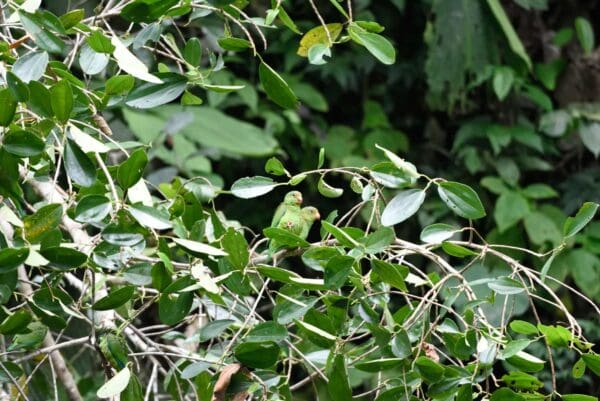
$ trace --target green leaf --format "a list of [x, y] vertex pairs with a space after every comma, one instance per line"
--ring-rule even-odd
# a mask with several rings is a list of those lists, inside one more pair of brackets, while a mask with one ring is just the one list
[[243, 270], [249, 263], [249, 246], [242, 232], [231, 228], [229, 228], [221, 240], [221, 244], [224, 251], [228, 254], [227, 259], [234, 269]]
[[415, 365], [422, 378], [429, 383], [434, 383], [438, 381], [443, 377], [444, 371], [444, 367], [431, 359], [423, 356], [421, 356], [415, 360]]
[[[289, 284], [296, 287], [308, 290], [325, 290], [326, 288], [322, 279], [309, 279], [302, 277], [295, 273], [288, 270], [269, 266], [257, 266], [257, 271], [263, 275], [273, 280]], [[278, 320], [278, 323], [284, 324], [284, 322]]]
[[395, 63], [396, 53], [392, 44], [384, 37], [376, 33], [368, 32], [355, 23], [351, 23], [348, 28], [348, 33], [353, 41], [363, 46], [376, 58], [382, 63], [387, 65], [391, 65]]
[[6, 248], [4, 249], [0, 249], [0, 274], [4, 274], [15, 270], [26, 261], [29, 254], [29, 248]]
[[394, 287], [402, 291], [407, 292], [408, 290], [404, 280], [408, 274], [409, 271], [407, 267], [401, 265], [393, 264], [376, 259], [372, 259], [371, 262], [371, 267], [373, 271], [378, 275], [381, 280]]
[[509, 93], [512, 87], [514, 80], [514, 71], [509, 67], [502, 66], [495, 68], [494, 72], [493, 83], [493, 88], [495, 93], [499, 100], [504, 100]]
[[102, 398], [110, 398], [116, 396], [126, 389], [131, 377], [130, 371], [128, 367], [124, 367], [123, 369], [118, 372], [109, 380], [105, 383], [98, 389], [96, 393], [97, 397]]
[[9, 89], [5, 87], [5, 89], [0, 90], [0, 104], [2, 104], [2, 108], [0, 108], [0, 126], [5, 127], [9, 126], [13, 120], [17, 106], [17, 102], [12, 95]]
[[326, 265], [324, 272], [324, 285], [330, 289], [339, 289], [345, 284], [348, 277], [352, 271], [353, 266], [356, 260], [350, 256], [338, 255], [333, 257], [332, 257]]
[[598, 397], [589, 395], [577, 394], [562, 394], [560, 398], [564, 401], [598, 401]]
[[162, 73], [157, 75], [163, 83], [146, 82], [136, 88], [128, 95], [126, 103], [128, 106], [139, 109], [150, 109], [171, 102], [180, 96], [185, 90], [187, 83], [187, 79], [181, 75], [173, 73]]
[[209, 322], [198, 331], [199, 341], [204, 342], [218, 337], [236, 322], [230, 319], [222, 319]]
[[97, 74], [101, 72], [106, 68], [108, 64], [110, 59], [108, 55], [103, 53], [99, 53], [90, 48], [88, 45], [83, 45], [81, 49], [79, 55], [79, 64], [81, 68], [84, 73], [89, 75], [93, 75]]
[[534, 356], [523, 351], [521, 351], [506, 360], [513, 366], [523, 371], [528, 372], [538, 372], [544, 368], [544, 361]]
[[502, 5], [499, 0], [487, 0], [487, 2], [504, 33], [509, 43], [509, 45], [513, 52], [523, 60], [530, 70], [532, 67], [532, 63], [522, 43], [514, 29]]
[[245, 50], [252, 47], [251, 43], [247, 40], [241, 38], [231, 37], [218, 38], [218, 44], [225, 50], [232, 51], [236, 52]]
[[500, 195], [500, 196], [497, 200], [494, 212], [494, 218], [500, 232], [503, 232], [514, 225], [525, 217], [530, 213], [529, 202], [521, 194], [515, 191], [507, 191]]
[[228, 254], [222, 250], [218, 248], [202, 243], [195, 241], [185, 239], [177, 238], [172, 238], [173, 242], [192, 252], [214, 256], [227, 256]]
[[167, 12], [171, 8], [177, 4], [179, 0], [136, 0], [126, 5], [121, 12], [120, 16], [131, 22], [140, 23], [149, 23], [157, 20], [163, 17]]
[[574, 217], [568, 217], [564, 224], [563, 235], [567, 238], [572, 237], [580, 231], [592, 220], [596, 213], [598, 209], [599, 205], [593, 202], [585, 202]]
[[305, 321], [296, 320], [295, 322], [299, 329], [302, 337], [308, 338], [314, 343], [320, 345], [324, 347], [329, 347], [333, 345], [337, 339], [336, 336], [323, 329]]
[[95, 166], [90, 159], [73, 140], [68, 139], [65, 144], [64, 153], [64, 165], [67, 173], [72, 180], [77, 184], [83, 187], [89, 187], [95, 184], [97, 171]]
[[394, 356], [398, 358], [405, 359], [412, 355], [412, 349], [410, 339], [406, 330], [400, 329], [397, 333], [392, 340], [391, 346], [391, 350]]
[[302, 57], [308, 57], [310, 50], [317, 45], [321, 45], [328, 49], [334, 44], [329, 41], [335, 42], [341, 33], [343, 28], [343, 25], [339, 23], [331, 23], [324, 25], [319, 25], [311, 29], [303, 35], [300, 41], [298, 51], [297, 49], [297, 54]]
[[558, 193], [550, 186], [545, 184], [538, 183], [536, 184], [531, 184], [524, 188], [522, 192], [525, 197], [532, 199], [546, 199], [558, 197]]
[[60, 223], [62, 216], [63, 209], [61, 204], [49, 204], [39, 209], [35, 214], [26, 216], [23, 220], [24, 225], [25, 237], [30, 243], [37, 243], [49, 232], [57, 227]]
[[311, 245], [305, 240], [297, 235], [294, 234], [287, 230], [275, 227], [269, 227], [262, 230], [265, 237], [269, 238], [274, 241], [276, 241], [279, 245], [287, 247], [298, 247], [305, 248]]
[[85, 9], [74, 9], [60, 16], [60, 21], [66, 31], [67, 30], [72, 28], [76, 25], [85, 17]]
[[438, 193], [443, 202], [456, 214], [462, 217], [470, 219], [478, 219], [486, 216], [485, 210], [476, 192], [467, 185], [456, 182], [446, 181], [438, 184]]
[[582, 359], [584, 360], [586, 365], [596, 376], [600, 376], [600, 356], [599, 354], [591, 353], [581, 354]]
[[273, 157], [269, 159], [268, 159], [265, 165], [265, 172], [276, 176], [280, 176], [288, 174], [287, 171], [281, 162], [277, 158]]
[[148, 162], [148, 158], [145, 149], [138, 149], [129, 156], [118, 168], [117, 178], [120, 186], [124, 189], [129, 189], [134, 185], [142, 178], [144, 170]]
[[398, 193], [387, 205], [382, 213], [381, 220], [382, 225], [387, 226], [392, 226], [403, 222], [417, 212], [423, 203], [426, 195], [425, 191], [417, 189], [410, 189]]
[[159, 319], [165, 324], [171, 326], [176, 324], [185, 318], [188, 314], [192, 306], [194, 296], [194, 292], [186, 292], [181, 294], [171, 293], [161, 295], [158, 303], [159, 309]]
[[244, 365], [252, 368], [261, 369], [267, 369], [274, 365], [278, 360], [280, 349], [278, 345], [270, 341], [268, 342], [247, 342], [239, 344], [235, 349], [234, 353], [237, 360], [241, 362]]
[[402, 366], [403, 359], [397, 358], [383, 358], [381, 359], [377, 359], [364, 362], [357, 363], [353, 366], [357, 369], [365, 372], [369, 372], [373, 373], [393, 369]]
[[259, 324], [253, 327], [244, 338], [244, 342], [277, 342], [285, 340], [288, 336], [288, 332], [286, 327], [282, 325], [272, 321], [268, 321]]
[[580, 125], [579, 131], [579, 135], [582, 142], [585, 146], [597, 159], [600, 154], [600, 123], [596, 122], [585, 124]]
[[39, 80], [43, 75], [46, 70], [49, 60], [48, 52], [43, 51], [35, 51], [18, 58], [13, 66], [12, 71], [19, 79], [25, 83]]
[[57, 247], [51, 247], [40, 250], [40, 254], [50, 262], [52, 266], [60, 270], [67, 270], [79, 267], [88, 261], [87, 255], [74, 249], [55, 246]]
[[476, 256], [480, 254], [472, 250], [462, 246], [449, 242], [443, 242], [442, 247], [443, 251], [449, 255], [460, 258], [464, 258], [470, 256]]
[[508, 388], [500, 388], [493, 393], [489, 401], [525, 401], [525, 398], [512, 390]]
[[388, 227], [380, 227], [380, 228], [366, 237], [363, 242], [365, 246], [365, 252], [369, 254], [373, 254], [383, 252], [395, 239], [395, 233], [393, 229]]
[[461, 230], [451, 225], [441, 223], [437, 223], [428, 226], [424, 228], [421, 232], [420, 237], [421, 241], [432, 244], [440, 243], [445, 241], [449, 239], [456, 233]]
[[19, 13], [20, 20], [27, 33], [31, 35], [38, 46], [43, 50], [53, 53], [61, 53], [64, 49], [65, 45], [64, 42], [48, 30], [44, 24], [41, 17], [37, 14], [33, 14], [20, 10]]
[[109, 294], [95, 302], [92, 306], [92, 310], [110, 310], [115, 309], [123, 305], [130, 300], [133, 296], [135, 292], [135, 286], [125, 286], [111, 291]]
[[583, 17], [577, 17], [575, 20], [575, 28], [578, 40], [580, 44], [586, 55], [590, 55], [595, 46], [595, 40], [593, 27], [587, 19]]
[[321, 175], [317, 185], [317, 188], [320, 194], [328, 198], [337, 198], [343, 195], [344, 190], [341, 188], [337, 188], [333, 187], [325, 182], [324, 177], [324, 175]]
[[12, 130], [5, 135], [3, 141], [3, 149], [9, 153], [19, 157], [33, 157], [42, 153], [45, 147], [45, 142], [35, 134], [31, 132], [23, 130]]
[[352, 390], [350, 386], [348, 373], [344, 354], [334, 354], [331, 360], [331, 364], [327, 370], [327, 376], [329, 380], [327, 387], [329, 395], [332, 401], [347, 401], [352, 399]]
[[10, 91], [15, 99], [20, 102], [26, 102], [29, 98], [29, 91], [28, 86], [15, 75], [11, 72], [6, 72], [6, 82]]
[[135, 84], [135, 78], [129, 75], [117, 75], [111, 77], [106, 81], [105, 90], [106, 95], [125, 95], [129, 93], [133, 88]]
[[68, 121], [73, 109], [73, 93], [69, 83], [65, 78], [53, 86], [50, 91], [51, 95], [51, 105], [55, 116], [59, 122], [64, 123]]
[[168, 212], [158, 209], [140, 204], [136, 204], [128, 208], [129, 211], [134, 218], [143, 226], [154, 229], [163, 230], [171, 228], [172, 226]]
[[28, 324], [32, 321], [32, 316], [28, 311], [24, 310], [17, 310], [16, 312], [10, 315], [4, 319], [0, 325], [0, 334], [7, 335], [11, 335], [23, 332], [26, 332], [26, 328]]
[[321, 223], [323, 229], [334, 236], [338, 242], [342, 245], [346, 247], [351, 248], [359, 246], [359, 244], [353, 236], [349, 234], [348, 229], [340, 228], [330, 223], [326, 220], [322, 220]]
[[273, 102], [286, 109], [292, 109], [297, 107], [298, 101], [296, 96], [285, 81], [279, 74], [263, 61], [259, 67], [259, 75], [260, 81], [267, 95]]
[[528, 322], [520, 320], [514, 320], [510, 323], [510, 327], [514, 332], [526, 335], [538, 335], [539, 333], [538, 328], [534, 325]]
[[520, 281], [518, 281], [509, 277], [504, 276], [496, 279], [488, 283], [488, 287], [494, 291], [499, 294], [506, 295], [511, 295], [518, 294], [524, 291], [525, 289]]
[[572, 368], [572, 374], [573, 378], [578, 379], [579, 379], [584, 376], [586, 368], [586, 366], [585, 361], [581, 358], [579, 358]]
[[231, 190], [232, 194], [238, 198], [247, 199], [258, 197], [263, 195], [273, 190], [278, 184], [268, 177], [256, 176], [254, 177], [246, 177], [239, 179], [233, 183]]
[[108, 214], [111, 210], [111, 204], [109, 199], [101, 195], [89, 195], [82, 198], [76, 205], [74, 215], [75, 220], [84, 223], [93, 223], [102, 221]]

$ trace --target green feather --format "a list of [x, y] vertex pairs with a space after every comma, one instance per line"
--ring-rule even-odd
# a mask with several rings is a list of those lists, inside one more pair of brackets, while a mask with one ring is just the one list
[[277, 227], [281, 219], [289, 209], [295, 211], [295, 210], [300, 211], [300, 206], [302, 202], [302, 194], [298, 191], [289, 191], [285, 196], [283, 202], [278, 205], [272, 218], [271, 227]]
[[110, 332], [101, 337], [99, 343], [99, 347], [102, 353], [109, 362], [115, 369], [120, 370], [126, 366], [128, 359], [128, 351], [126, 343], [122, 336], [112, 332]]

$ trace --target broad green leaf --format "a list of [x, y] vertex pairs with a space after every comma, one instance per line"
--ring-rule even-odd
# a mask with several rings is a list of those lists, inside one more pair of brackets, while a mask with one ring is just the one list
[[508, 388], [500, 388], [493, 393], [489, 401], [525, 401], [525, 398], [519, 394]]
[[287, 171], [281, 162], [281, 161], [274, 157], [271, 158], [266, 161], [265, 166], [265, 172], [276, 176], [280, 176], [288, 174]]
[[538, 335], [539, 333], [538, 328], [534, 325], [528, 322], [520, 320], [514, 320], [510, 323], [510, 327], [514, 332], [527, 335]]
[[56, 228], [60, 223], [62, 216], [63, 209], [61, 204], [49, 204], [39, 209], [35, 214], [26, 216], [23, 220], [24, 225], [25, 237], [30, 243], [37, 243], [50, 231]]
[[509, 358], [524, 350], [526, 348], [533, 342], [532, 340], [522, 339], [512, 340], [507, 343], [501, 353], [501, 358]]
[[43, 50], [53, 53], [61, 53], [64, 49], [65, 45], [64, 42], [48, 30], [44, 25], [42, 19], [39, 14], [33, 14], [21, 10], [19, 13], [20, 20], [27, 32], [31, 35], [38, 46]]
[[549, 242], [555, 246], [558, 246], [562, 240], [562, 235], [559, 228], [551, 218], [542, 213], [536, 212], [532, 212], [524, 218], [524, 223], [527, 234], [532, 243], [539, 245], [543, 245], [544, 243]]
[[185, 239], [177, 238], [172, 238], [173, 242], [192, 252], [214, 256], [227, 256], [228, 254], [222, 250], [218, 248], [202, 243], [195, 241]]
[[236, 322], [230, 319], [222, 319], [209, 322], [198, 331], [199, 341], [204, 342], [218, 337]]
[[[302, 57], [307, 57], [311, 48], [316, 45], [323, 45], [327, 48], [331, 47], [337, 39], [342, 31], [343, 25], [339, 23], [330, 23], [325, 26], [321, 25], [314, 27], [304, 34], [300, 41], [298, 51], [297, 49], [297, 54]], [[329, 35], [326, 33], [329, 32]]]
[[488, 283], [488, 287], [494, 291], [499, 294], [506, 295], [511, 295], [518, 294], [524, 291], [525, 289], [520, 281], [504, 276], [496, 279]]
[[301, 257], [304, 264], [310, 268], [317, 271], [324, 271], [325, 268], [330, 259], [334, 257], [342, 254], [340, 250], [334, 247], [311, 247], [303, 253]]
[[79, 267], [86, 263], [88, 258], [87, 255], [74, 249], [56, 246], [55, 247], [44, 248], [38, 252], [51, 263], [49, 265], [58, 270], [67, 270]]
[[596, 376], [600, 376], [600, 356], [599, 354], [591, 353], [586, 353], [581, 355], [582, 359], [584, 360], [586, 365]]
[[139, 204], [135, 204], [128, 208], [129, 211], [134, 218], [143, 226], [154, 229], [161, 230], [169, 229], [173, 225], [169, 222], [170, 217], [167, 211]]
[[64, 14], [59, 17], [62, 24], [65, 30], [67, 30], [73, 27], [79, 23], [85, 16], [85, 9], [74, 9]]
[[510, 387], [517, 390], [522, 391], [536, 391], [543, 387], [543, 383], [534, 376], [530, 375], [526, 373], [513, 371], [506, 374], [502, 376], [501, 380], [505, 383]]
[[502, 66], [495, 68], [494, 72], [493, 83], [493, 88], [495, 93], [499, 100], [504, 100], [509, 93], [512, 87], [514, 80], [514, 71], [509, 67]]
[[275, 322], [271, 321], [267, 321], [259, 324], [253, 327], [244, 338], [244, 342], [265, 342], [269, 341], [276, 342], [282, 341], [288, 337], [288, 332], [286, 327]]
[[[308, 290], [323, 290], [327, 289], [324, 284], [324, 280], [320, 279], [309, 279], [302, 277], [295, 273], [288, 270], [269, 266], [257, 266], [257, 271], [263, 275], [273, 280], [289, 284], [296, 287]], [[278, 323], [284, 324], [284, 322], [278, 320]]]
[[201, 43], [198, 38], [193, 37], [188, 40], [185, 45], [183, 53], [184, 58], [186, 62], [195, 67], [199, 65], [201, 60], [202, 52]]
[[247, 199], [258, 197], [263, 195], [273, 190], [278, 184], [268, 177], [256, 176], [254, 177], [247, 177], [239, 179], [233, 183], [231, 190], [232, 194], [238, 198]]
[[277, 361], [280, 353], [280, 349], [278, 345], [272, 342], [246, 342], [240, 344], [235, 348], [234, 352], [236, 359], [246, 366], [258, 369], [267, 369], [274, 365]]
[[93, 223], [102, 221], [108, 214], [111, 210], [111, 204], [109, 199], [101, 195], [89, 195], [84, 197], [76, 204], [74, 218], [78, 221], [84, 223]]
[[21, 309], [10, 315], [3, 320], [0, 325], [0, 334], [7, 335], [11, 335], [16, 334], [22, 332], [26, 332], [26, 328], [28, 324], [32, 321], [32, 317], [31, 313], [23, 309]]
[[3, 149], [9, 153], [19, 157], [33, 157], [42, 153], [45, 147], [44, 141], [35, 134], [31, 132], [23, 130], [11, 130], [4, 136], [2, 145]]
[[411, 163], [398, 156], [393, 152], [377, 144], [376, 143], [376, 147], [384, 152], [384, 154], [396, 168], [410, 177], [414, 179], [419, 179], [419, 174], [415, 166]]
[[514, 29], [500, 1], [498, 0], [487, 0], [487, 2], [506, 37], [510, 47], [514, 53], [520, 57], [525, 63], [530, 70], [532, 68], [532, 64], [523, 44]]
[[542, 360], [528, 353], [522, 351], [507, 359], [507, 362], [519, 369], [525, 372], [537, 372], [543, 369], [545, 362]]
[[545, 184], [538, 183], [529, 185], [522, 190], [522, 194], [526, 197], [532, 199], [545, 199], [558, 197], [558, 193], [550, 186]]
[[567, 238], [573, 236], [583, 229], [594, 217], [598, 209], [599, 205], [593, 202], [585, 202], [581, 207], [577, 213], [574, 217], [568, 217], [564, 224], [563, 235]]
[[194, 296], [193, 292], [185, 292], [180, 294], [172, 293], [161, 295], [158, 304], [159, 308], [159, 319], [165, 324], [170, 326], [176, 324], [185, 318], [188, 314], [192, 306]]
[[6, 248], [4, 249], [0, 249], [0, 274], [8, 273], [9, 272], [15, 270], [26, 261], [29, 255], [29, 248]]
[[594, 31], [592, 26], [588, 19], [583, 17], [579, 17], [575, 19], [575, 28], [578, 40], [580, 44], [586, 55], [590, 55], [595, 46], [595, 42]]
[[64, 79], [53, 86], [50, 91], [51, 95], [51, 104], [53, 112], [59, 122], [64, 123], [68, 121], [73, 109], [73, 93], [68, 80]]
[[467, 185], [456, 182], [446, 181], [438, 184], [438, 193], [443, 202], [456, 214], [462, 217], [470, 219], [478, 219], [484, 217], [486, 214], [485, 210], [476, 192]]
[[318, 336], [319, 340], [330, 346], [334, 344], [336, 340], [336, 336], [314, 325], [304, 321], [296, 320], [295, 322], [297, 326], [303, 330], [305, 330], [311, 334], [309, 335]]
[[444, 373], [444, 367], [438, 363], [427, 357], [421, 356], [415, 360], [415, 365], [424, 380], [429, 383], [434, 383], [440, 380]]
[[332, 401], [347, 401], [352, 399], [352, 390], [350, 386], [348, 373], [344, 354], [334, 354], [331, 359], [331, 362], [327, 370], [327, 376], [329, 380], [327, 387], [329, 395]]
[[388, 370], [402, 366], [403, 359], [397, 358], [382, 358], [358, 363], [353, 366], [357, 369], [366, 372], [379, 372], [383, 371]]
[[9, 126], [13, 120], [16, 111], [17, 103], [11, 92], [8, 88], [0, 89], [0, 104], [2, 104], [2, 108], [0, 108], [0, 126], [5, 127]]
[[79, 64], [82, 70], [86, 74], [93, 75], [97, 74], [101, 72], [106, 68], [108, 64], [110, 59], [108, 54], [96, 52], [96, 51], [86, 44], [81, 49], [79, 55]]
[[394, 287], [402, 291], [407, 292], [408, 290], [404, 280], [408, 274], [409, 271], [407, 267], [401, 265], [393, 264], [376, 259], [372, 259], [371, 262], [371, 267], [373, 271], [378, 275], [381, 280]]
[[244, 236], [243, 232], [231, 228], [230, 227], [221, 239], [222, 250], [228, 254], [227, 259], [234, 268], [240, 270], [244, 269], [248, 264], [250, 255], [249, 246]]
[[305, 248], [311, 246], [308, 242], [302, 238], [290, 232], [290, 231], [275, 227], [270, 227], [263, 229], [263, 234], [268, 238], [272, 240], [277, 242], [280, 246], [295, 247], [300, 247]]
[[401, 359], [405, 359], [412, 355], [412, 348], [410, 340], [408, 334], [405, 329], [400, 329], [393, 339], [391, 345], [391, 350], [394, 356]]
[[382, 213], [381, 220], [382, 225], [387, 226], [392, 226], [403, 222], [417, 212], [423, 203], [426, 195], [425, 191], [417, 189], [410, 189], [398, 193], [387, 205]]
[[600, 123], [596, 122], [591, 122], [593, 123], [582, 124], [579, 129], [579, 135], [582, 142], [585, 146], [597, 159], [600, 154]]
[[476, 256], [480, 254], [472, 250], [467, 248], [460, 245], [449, 242], [443, 242], [442, 247], [443, 251], [449, 255], [460, 258], [464, 258], [470, 256]]
[[561, 397], [562, 401], [598, 401], [598, 397], [589, 395], [579, 394], [562, 394]]
[[353, 248], [359, 246], [359, 244], [355, 238], [349, 233], [348, 229], [340, 228], [330, 223], [326, 220], [322, 220], [321, 224], [324, 230], [335, 237], [338, 242], [343, 246], [350, 248]]
[[25, 83], [29, 83], [31, 81], [36, 81], [41, 78], [46, 70], [49, 60], [48, 52], [43, 51], [34, 51], [18, 58], [11, 71], [14, 74]]
[[105, 89], [106, 95], [126, 95], [133, 89], [135, 84], [135, 78], [129, 75], [117, 75], [109, 78], [106, 82]]
[[324, 282], [327, 287], [331, 289], [339, 289], [345, 284], [348, 277], [352, 270], [355, 260], [355, 259], [349, 256], [338, 255], [331, 258], [326, 265], [324, 272]]
[[6, 72], [6, 83], [13, 96], [16, 100], [20, 102], [26, 102], [29, 98], [29, 91], [28, 86], [15, 75], [11, 72]]
[[395, 239], [395, 233], [393, 229], [388, 227], [380, 227], [380, 228], [366, 237], [363, 242], [365, 246], [365, 252], [369, 254], [373, 254], [383, 252]]
[[131, 377], [131, 373], [128, 367], [125, 367], [114, 375], [112, 378], [105, 383], [98, 389], [96, 393], [97, 397], [102, 398], [110, 398], [116, 396], [126, 389]]
[[332, 186], [325, 182], [324, 177], [324, 175], [321, 175], [317, 185], [317, 188], [320, 194], [328, 198], [337, 198], [343, 195], [344, 190], [341, 188], [337, 188]]
[[142, 178], [144, 170], [148, 162], [148, 158], [145, 149], [138, 149], [129, 156], [118, 168], [117, 178], [120, 186], [124, 189], [129, 189], [134, 185]]
[[157, 20], [163, 17], [169, 9], [177, 5], [178, 0], [136, 0], [131, 2], [124, 7], [120, 15], [125, 19], [131, 22], [140, 23], [149, 23]]
[[44, 117], [52, 118], [54, 115], [52, 108], [51, 101], [51, 97], [49, 89], [44, 85], [37, 81], [31, 81], [28, 86], [29, 94], [29, 100], [28, 104], [34, 112]]
[[141, 109], [146, 109], [153, 108], [171, 102], [180, 96], [185, 90], [187, 83], [187, 79], [181, 75], [173, 73], [159, 73], [161, 82], [159, 83], [152, 81], [144, 83], [136, 88], [128, 95], [126, 104], [131, 107]]
[[581, 358], [579, 358], [575, 364], [573, 364], [572, 370], [572, 374], [573, 378], [578, 379], [582, 378], [583, 377], [585, 373], [586, 367], [585, 361]]
[[126, 286], [111, 291], [108, 295], [96, 301], [92, 306], [92, 310], [108, 310], [115, 309], [123, 305], [130, 300], [133, 296], [135, 292], [135, 286]]
[[496, 202], [494, 213], [494, 218], [500, 232], [503, 232], [514, 225], [527, 216], [530, 212], [529, 203], [521, 194], [515, 191], [507, 191], [500, 195]]
[[308, 52], [309, 63], [315, 65], [322, 65], [328, 63], [324, 56], [330, 57], [332, 56], [330, 48], [323, 44], [316, 44], [311, 46]]
[[441, 223], [437, 223], [428, 226], [424, 228], [421, 232], [420, 237], [421, 241], [432, 244], [439, 243], [443, 242], [449, 239], [456, 233], [460, 230], [453, 226], [446, 224]]
[[351, 23], [348, 28], [348, 32], [353, 41], [363, 46], [377, 59], [384, 64], [391, 65], [395, 63], [396, 53], [392, 44], [384, 37], [378, 34], [366, 31], [355, 23]]
[[263, 61], [259, 67], [259, 75], [260, 81], [267, 95], [273, 102], [286, 109], [292, 109], [296, 108], [298, 104], [298, 100], [296, 96], [282, 77], [273, 69]]
[[67, 173], [72, 180], [77, 184], [83, 187], [90, 187], [95, 183], [96, 179], [97, 170], [94, 164], [90, 159], [79, 147], [74, 141], [68, 139], [65, 144], [64, 153], [64, 165]]
[[111, 42], [114, 47], [113, 55], [121, 69], [134, 77], [147, 82], [155, 84], [161, 84], [163, 81], [156, 76], [149, 73], [147, 66], [133, 54], [127, 48], [116, 36], [112, 36]]
[[108, 37], [103, 34], [101, 30], [93, 30], [90, 36], [86, 38], [86, 42], [90, 48], [99, 53], [103, 53], [110, 54], [114, 52], [115, 48], [111, 41]]
[[566, 328], [558, 325], [554, 326], [550, 326], [541, 324], [538, 324], [538, 328], [541, 333], [545, 336], [549, 346], [553, 348], [568, 347], [570, 343], [574, 338], [573, 334]]
[[85, 153], [93, 152], [94, 153], [107, 153], [112, 149], [106, 145], [80, 129], [73, 125], [69, 125], [69, 135], [81, 149]]
[[224, 37], [218, 39], [218, 44], [224, 49], [230, 51], [235, 51], [233, 52], [242, 51], [251, 48], [252, 44], [248, 40], [240, 38], [232, 37]]

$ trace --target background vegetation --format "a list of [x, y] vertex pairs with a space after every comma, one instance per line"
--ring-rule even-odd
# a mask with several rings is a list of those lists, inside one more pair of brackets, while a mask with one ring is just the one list
[[[600, 340], [600, 223], [592, 220], [600, 200], [600, 59], [595, 40], [600, 7], [599, 1], [507, 0], [251, 1], [207, 0], [37, 1], [2, 1], [0, 28], [0, 346], [0, 399], [21, 400], [122, 398], [136, 400], [183, 399], [358, 400], [597, 400], [600, 357], [594, 344]], [[291, 189], [302, 191], [304, 205], [317, 206], [322, 218], [305, 239], [270, 224], [274, 209]], [[285, 248], [273, 254], [266, 249], [269, 238]]]

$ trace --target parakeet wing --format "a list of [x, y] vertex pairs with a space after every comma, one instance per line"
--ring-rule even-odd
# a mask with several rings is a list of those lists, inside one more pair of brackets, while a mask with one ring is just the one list
[[279, 204], [279, 205], [276, 209], [272, 219], [271, 226], [272, 227], [277, 227], [278, 224], [285, 212], [288, 206], [283, 202]]

